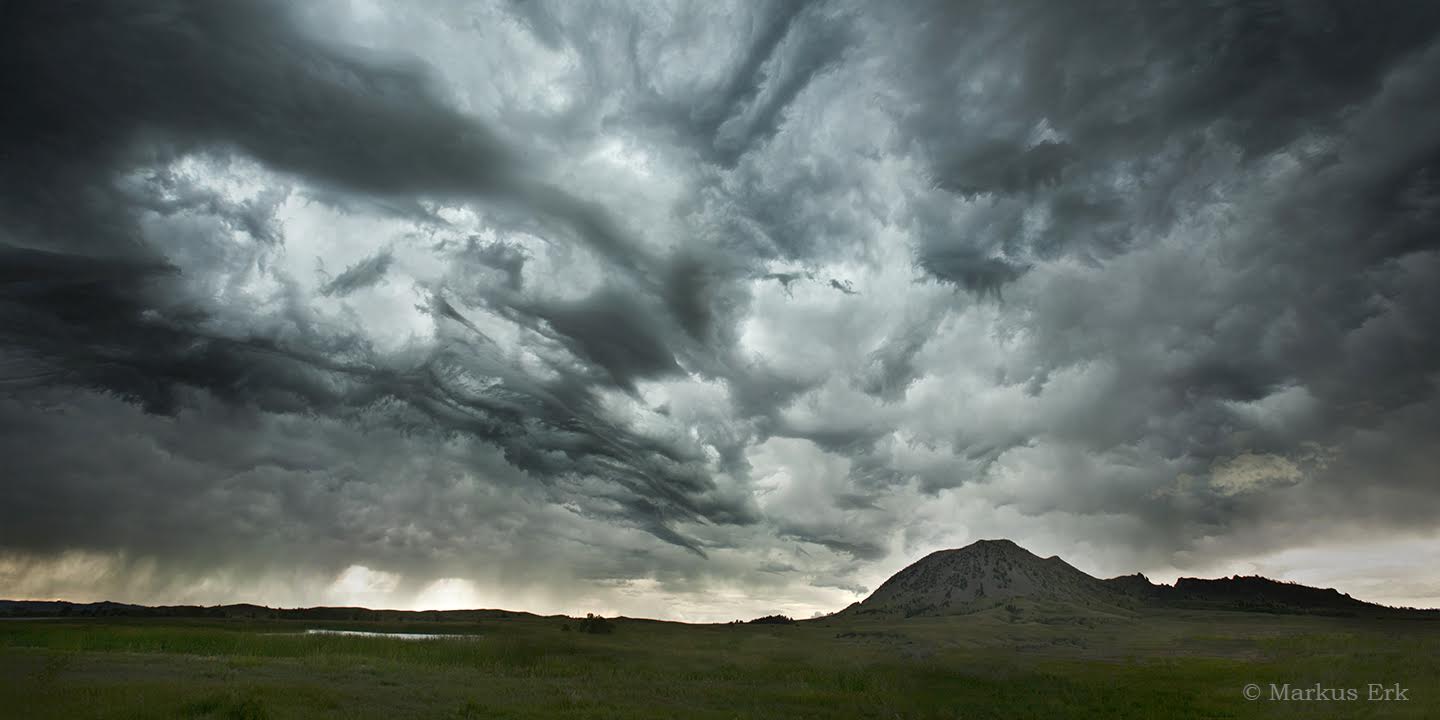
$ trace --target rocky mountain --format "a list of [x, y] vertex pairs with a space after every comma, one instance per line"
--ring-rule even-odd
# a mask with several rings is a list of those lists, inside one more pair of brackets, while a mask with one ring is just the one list
[[1321, 589], [1259, 577], [1236, 577], [1215, 579], [1180, 578], [1175, 585], [1155, 584], [1140, 573], [1102, 580], [1084, 573], [1058, 557], [1040, 558], [1010, 540], [980, 540], [966, 547], [934, 552], [895, 574], [864, 600], [845, 609], [838, 615], [851, 617], [872, 616], [912, 617], [968, 613], [1021, 599], [1103, 609], [1159, 607], [1337, 615], [1392, 613], [1399, 610], [1361, 601], [1332, 589]]
[[1058, 557], [1040, 558], [1010, 540], [980, 540], [961, 549], [937, 551], [902, 570], [888, 580], [869, 597], [843, 612], [852, 615], [939, 615], [960, 613], [1018, 598], [1056, 601], [1084, 605], [1110, 605], [1122, 600], [1119, 594], [1101, 581], [1075, 568]]

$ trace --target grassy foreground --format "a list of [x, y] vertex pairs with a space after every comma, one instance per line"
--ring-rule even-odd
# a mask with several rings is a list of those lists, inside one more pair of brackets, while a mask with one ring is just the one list
[[[0, 621], [0, 717], [31, 718], [727, 718], [1183, 718], [1313, 717], [1440, 718], [1440, 622], [1403, 619], [1378, 620], [1170, 611], [1131, 616], [1041, 613], [1014, 607], [959, 617], [880, 622], [824, 620], [788, 625], [699, 626], [620, 619], [612, 635], [561, 631], [562, 619], [526, 618], [469, 623], [322, 623], [293, 621], [96, 619]], [[1271, 700], [1272, 686], [1358, 689], [1357, 700]], [[302, 634], [312, 628], [458, 634], [455, 638], [423, 641]], [[1408, 701], [1368, 701], [1369, 683], [1406, 688]], [[1261, 700], [1249, 701], [1242, 693], [1248, 682], [1261, 686]]]

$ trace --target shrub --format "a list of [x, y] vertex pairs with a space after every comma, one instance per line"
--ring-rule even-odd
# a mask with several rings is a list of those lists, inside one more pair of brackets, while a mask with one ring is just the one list
[[748, 622], [751, 624], [794, 624], [795, 620], [787, 616], [779, 614], [760, 617]]
[[615, 623], [600, 616], [588, 612], [586, 618], [578, 622], [579, 631], [594, 634], [606, 634], [613, 633], [615, 627]]

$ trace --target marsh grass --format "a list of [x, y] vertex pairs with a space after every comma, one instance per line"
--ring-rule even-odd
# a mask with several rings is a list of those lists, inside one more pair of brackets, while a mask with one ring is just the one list
[[[1116, 621], [1017, 623], [1002, 614], [883, 623], [806, 622], [795, 625], [695, 626], [619, 619], [612, 634], [561, 632], [562, 619], [520, 618], [469, 624], [323, 624], [326, 629], [460, 634], [480, 637], [418, 641], [302, 633], [318, 624], [278, 621], [89, 620], [0, 623], [0, 715], [30, 718], [539, 718], [543, 717], [850, 718], [1051, 718], [1435, 717], [1440, 714], [1440, 628], [1437, 623], [1257, 618], [1239, 614], [1165, 614]], [[1239, 691], [1248, 682], [1338, 686], [1397, 681], [1411, 688], [1409, 703], [1306, 704], [1245, 701]]]

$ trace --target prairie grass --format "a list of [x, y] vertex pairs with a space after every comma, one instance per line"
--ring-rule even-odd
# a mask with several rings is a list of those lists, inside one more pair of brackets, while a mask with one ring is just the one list
[[[560, 631], [564, 619], [514, 618], [464, 624], [112, 619], [0, 622], [0, 717], [33, 718], [548, 718], [1227, 718], [1368, 717], [1423, 718], [1440, 716], [1440, 622], [1259, 616], [1240, 613], [1160, 612], [1139, 616], [1015, 621], [1012, 613], [883, 622], [824, 620], [788, 625], [690, 625], [621, 619], [608, 635]], [[1246, 683], [1362, 688], [1375, 681], [1409, 688], [1405, 703], [1249, 701], [1240, 694]], [[452, 634], [454, 638], [422, 640], [303, 634], [314, 628]]]

